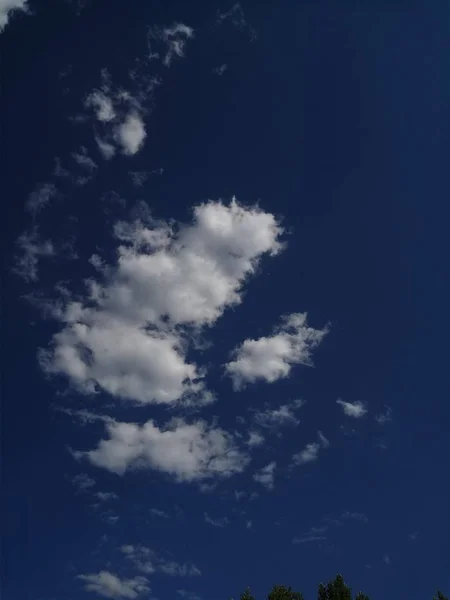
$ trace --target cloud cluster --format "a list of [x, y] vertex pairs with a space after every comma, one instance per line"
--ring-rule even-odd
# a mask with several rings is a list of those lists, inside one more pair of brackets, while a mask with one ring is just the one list
[[242, 388], [248, 383], [253, 383], [259, 380], [271, 383], [290, 374], [292, 366], [296, 364], [312, 365], [311, 356], [313, 348], [318, 346], [327, 332], [327, 328], [320, 330], [307, 326], [307, 313], [294, 313], [284, 317], [281, 325], [277, 327], [271, 336], [245, 340], [233, 353], [233, 360], [225, 365], [226, 372], [231, 378], [236, 391]]
[[142, 594], [146, 594], [150, 592], [149, 583], [147, 578], [142, 576], [138, 576], [131, 579], [122, 579], [116, 575], [108, 571], [100, 571], [99, 573], [78, 575], [78, 578], [85, 583], [84, 587], [86, 591], [94, 592], [103, 597], [107, 598], [118, 599], [123, 598], [133, 600]]
[[129, 468], [149, 468], [169, 474], [178, 482], [186, 482], [197, 481], [214, 477], [228, 477], [243, 470], [248, 462], [248, 456], [237, 448], [232, 436], [220, 428], [211, 427], [201, 420], [189, 424], [181, 419], [173, 419], [165, 429], [159, 429], [153, 421], [148, 421], [143, 425], [113, 422], [106, 424], [108, 439], [101, 441], [96, 449], [83, 453], [77, 453], [78, 458], [85, 455], [93, 464], [121, 475]]
[[54, 335], [51, 348], [40, 352], [41, 365], [47, 373], [66, 375], [77, 390], [88, 393], [104, 390], [113, 396], [141, 403], [174, 404], [182, 399], [200, 404], [211, 401], [212, 397], [203, 387], [203, 371], [194, 364], [186, 361], [187, 339], [186, 328], [197, 328], [213, 324], [227, 308], [240, 303], [244, 281], [255, 271], [263, 254], [276, 254], [281, 248], [279, 237], [282, 231], [274, 216], [257, 208], [244, 207], [234, 200], [228, 205], [218, 202], [210, 202], [195, 207], [193, 223], [186, 225], [137, 221], [130, 223], [117, 223], [115, 230], [119, 243], [116, 264], [102, 269], [101, 280], [90, 279], [86, 296], [68, 298], [61, 316], [62, 330]]

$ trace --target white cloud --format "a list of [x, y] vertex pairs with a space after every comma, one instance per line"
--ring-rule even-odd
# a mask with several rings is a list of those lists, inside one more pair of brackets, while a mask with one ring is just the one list
[[148, 575], [156, 572], [163, 573], [170, 576], [195, 576], [202, 575], [200, 571], [195, 565], [187, 563], [179, 563], [175, 561], [166, 559], [160, 556], [154, 551], [144, 546], [123, 545], [120, 549], [127, 559], [131, 561], [137, 570]]
[[295, 417], [295, 410], [301, 407], [304, 403], [300, 400], [297, 400], [292, 403], [283, 405], [276, 409], [272, 409], [268, 408], [262, 411], [255, 412], [254, 419], [257, 424], [263, 427], [272, 428], [277, 428], [281, 426], [288, 425], [295, 426], [299, 424], [299, 420]]
[[319, 452], [321, 448], [328, 448], [330, 444], [328, 440], [321, 431], [318, 431], [318, 441], [306, 444], [305, 448], [298, 453], [294, 454], [292, 458], [293, 462], [293, 465], [299, 466], [307, 463], [316, 461], [318, 457]]
[[363, 416], [367, 413], [367, 409], [363, 403], [359, 401], [352, 402], [346, 402], [340, 399], [336, 401], [340, 406], [341, 405], [344, 412], [347, 416], [354, 418], [359, 418]]
[[264, 441], [264, 437], [260, 434], [258, 432], [252, 431], [249, 434], [249, 438], [247, 442], [248, 447], [253, 447], [261, 445]]
[[100, 571], [99, 573], [78, 575], [78, 579], [85, 581], [85, 590], [94, 592], [103, 597], [115, 599], [120, 598], [130, 599], [132, 600], [136, 598], [141, 594], [150, 592], [147, 578], [140, 576], [129, 579], [122, 579], [108, 571]]
[[227, 517], [213, 518], [209, 516], [207, 512], [205, 512], [204, 515], [204, 521], [209, 524], [213, 526], [222, 528], [223, 527], [227, 526], [230, 522], [228, 518]]
[[249, 519], [246, 523], [246, 529], [251, 529], [252, 527], [252, 521], [250, 520]]
[[113, 103], [113, 99], [109, 95], [109, 90], [107, 87], [105, 91], [97, 90], [91, 93], [87, 98], [84, 106], [93, 108], [97, 119], [104, 123], [110, 122], [116, 118], [116, 114]]
[[14, 13], [19, 11], [26, 12], [28, 11], [28, 0], [0, 0], [0, 32], [2, 32], [5, 27], [8, 23], [10, 18]]
[[233, 360], [225, 365], [226, 372], [232, 379], [234, 388], [239, 389], [250, 383], [261, 380], [271, 383], [281, 378], [287, 377], [290, 373], [292, 365], [299, 364], [311, 366], [311, 352], [322, 340], [328, 329], [317, 330], [307, 326], [307, 313], [293, 313], [283, 318], [282, 324], [276, 328], [272, 336], [264, 337], [257, 339], [246, 339], [233, 353]]
[[124, 121], [118, 125], [115, 131], [115, 136], [122, 148], [122, 152], [126, 155], [134, 155], [141, 149], [146, 135], [145, 126], [141, 116], [135, 113], [131, 113], [126, 116]]
[[168, 474], [174, 477], [176, 481], [195, 481], [215, 477], [228, 477], [243, 470], [248, 462], [248, 456], [237, 448], [233, 439], [228, 433], [218, 428], [214, 429], [203, 421], [199, 421], [189, 424], [180, 419], [173, 419], [165, 429], [159, 429], [151, 420], [141, 426], [133, 423], [110, 423], [106, 425], [109, 437], [105, 440], [101, 440], [97, 448], [85, 453], [78, 453], [79, 456], [85, 455], [94, 464], [121, 475], [129, 468], [151, 468]]
[[282, 231], [273, 215], [254, 208], [244, 207], [234, 200], [228, 205], [212, 201], [194, 208], [194, 223], [178, 227], [174, 224], [137, 221], [131, 223], [119, 222], [114, 229], [119, 241], [117, 264], [105, 268], [99, 275], [102, 281], [90, 280], [85, 297], [63, 299], [65, 306], [61, 312], [62, 330], [54, 335], [51, 348], [40, 353], [41, 365], [47, 373], [65, 375], [77, 390], [90, 394], [101, 389], [114, 396], [139, 402], [172, 404], [182, 400], [201, 404], [212, 400], [202, 381], [204, 373], [194, 364], [186, 362], [187, 343], [194, 328], [211, 325], [222, 315], [225, 309], [241, 302], [242, 288], [248, 276], [253, 274], [264, 254], [276, 255], [282, 249], [278, 239]]
[[82, 146], [78, 152], [72, 153], [72, 157], [78, 165], [87, 170], [91, 172], [97, 168], [96, 164], [88, 154], [86, 148]]
[[54, 256], [55, 252], [54, 246], [50, 240], [42, 240], [37, 228], [34, 228], [20, 235], [16, 242], [18, 252], [15, 259], [15, 263], [13, 267], [13, 271], [27, 282], [36, 282], [38, 279], [38, 271], [39, 259], [44, 257], [48, 258]]
[[269, 489], [273, 489], [274, 485], [274, 473], [276, 466], [276, 462], [272, 461], [253, 475], [253, 479], [263, 485]]

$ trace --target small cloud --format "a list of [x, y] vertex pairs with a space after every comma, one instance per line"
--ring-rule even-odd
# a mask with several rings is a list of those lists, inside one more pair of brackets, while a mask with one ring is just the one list
[[321, 431], [318, 431], [318, 442], [313, 442], [306, 444], [305, 448], [301, 451], [293, 455], [292, 460], [294, 466], [299, 466], [308, 463], [317, 461], [319, 451], [321, 448], [325, 449], [329, 447], [330, 444], [328, 440]]
[[408, 537], [411, 541], [415, 541], [419, 539], [419, 533], [417, 532], [413, 532], [409, 534]]
[[254, 415], [255, 422], [261, 427], [276, 429], [283, 426], [297, 426], [300, 422], [295, 415], [295, 411], [303, 405], [302, 401], [297, 400], [290, 404], [285, 404], [275, 409], [266, 408], [265, 410], [256, 412]]
[[194, 592], [188, 591], [184, 589], [178, 589], [176, 592], [179, 596], [187, 600], [202, 600], [202, 598]]
[[292, 541], [293, 544], [298, 544], [315, 542], [327, 540], [325, 536], [317, 535], [306, 535], [308, 536], [295, 537]]
[[375, 416], [375, 419], [378, 424], [383, 425], [392, 422], [392, 409], [389, 407], [385, 407], [385, 410]]
[[95, 480], [94, 480], [85, 473], [80, 473], [72, 478], [73, 485], [77, 488], [79, 492], [85, 492], [96, 484]]
[[55, 255], [55, 249], [51, 240], [43, 240], [40, 235], [36, 226], [32, 230], [22, 233], [16, 241], [16, 246], [18, 250], [17, 254], [15, 258], [15, 263], [12, 270], [20, 277], [29, 283], [38, 281], [38, 267], [40, 258], [48, 258]]
[[227, 526], [230, 522], [228, 518], [227, 517], [217, 518], [215, 519], [209, 516], [207, 512], [204, 512], [204, 521], [209, 524], [215, 527], [219, 527], [221, 528]]
[[274, 473], [276, 466], [276, 462], [272, 461], [253, 475], [253, 479], [258, 482], [265, 486], [269, 490], [273, 489], [274, 485]]
[[247, 444], [249, 447], [253, 447], [261, 445], [264, 441], [264, 437], [260, 434], [258, 432], [252, 431], [251, 431], [249, 435], [249, 440], [248, 438]]
[[116, 575], [108, 571], [100, 571], [99, 573], [78, 575], [77, 578], [85, 583], [84, 590], [95, 593], [102, 597], [116, 599], [120, 598], [131, 599], [135, 599], [141, 594], [146, 594], [150, 593], [150, 589], [148, 585], [148, 580], [144, 577], [140, 576], [129, 579], [122, 579]]
[[146, 135], [145, 125], [142, 118], [136, 113], [129, 113], [125, 119], [115, 130], [115, 137], [122, 148], [123, 154], [130, 156], [136, 154], [141, 148], [144, 142]]
[[175, 561], [166, 559], [158, 554], [153, 550], [144, 546], [123, 545], [120, 549], [125, 556], [133, 565], [137, 570], [147, 575], [158, 572], [170, 576], [179, 576], [183, 577], [190, 576], [197, 576], [201, 575], [201, 571], [194, 565], [189, 563], [179, 563]]
[[367, 409], [363, 403], [359, 401], [352, 402], [346, 402], [340, 399], [335, 402], [341, 406], [346, 416], [354, 418], [360, 418], [367, 413]]
[[102, 491], [95, 493], [94, 495], [98, 500], [102, 502], [106, 502], [110, 500], [113, 500], [118, 499], [118, 495], [112, 492], [100, 492]]
[[43, 183], [38, 186], [29, 196], [25, 204], [26, 210], [34, 215], [34, 216], [42, 210], [57, 194], [57, 190], [56, 186], [52, 183]]
[[387, 565], [391, 565], [391, 559], [388, 554], [385, 554], [383, 557], [383, 563]]
[[167, 519], [169, 518], [168, 512], [167, 514], [165, 511], [154, 508], [152, 508], [151, 507], [150, 512], [153, 516], [160, 518]]
[[366, 515], [362, 513], [356, 512], [344, 511], [341, 516], [340, 518], [344, 520], [354, 520], [361, 521], [366, 523], [369, 521]]
[[72, 157], [79, 166], [90, 172], [94, 171], [97, 167], [96, 163], [89, 156], [86, 148], [82, 146], [78, 152], [72, 153]]
[[246, 529], [251, 529], [252, 527], [252, 521], [250, 520], [249, 519], [246, 523]]
[[228, 68], [227, 64], [223, 64], [213, 69], [213, 73], [219, 76], [223, 75], [223, 74], [227, 69]]
[[326, 449], [327, 448], [330, 446], [330, 442], [329, 441], [324, 435], [321, 431], [318, 431], [318, 435], [319, 441], [322, 447]]
[[282, 323], [274, 329], [272, 335], [255, 339], [247, 339], [232, 352], [232, 360], [225, 365], [225, 370], [232, 380], [234, 390], [240, 390], [247, 384], [261, 380], [270, 383], [289, 376], [293, 365], [301, 364], [312, 367], [312, 352], [320, 343], [328, 331], [327, 327], [319, 331], [307, 325], [307, 313], [293, 313], [282, 318]]

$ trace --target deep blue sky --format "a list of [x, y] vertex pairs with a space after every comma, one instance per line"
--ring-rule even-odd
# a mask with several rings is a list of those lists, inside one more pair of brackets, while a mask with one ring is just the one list
[[[4, 600], [80, 600], [98, 597], [81, 577], [108, 571], [125, 581], [145, 575], [152, 590], [141, 597], [224, 600], [250, 586], [259, 599], [276, 583], [287, 583], [313, 599], [317, 583], [341, 572], [354, 590], [362, 589], [374, 600], [429, 600], [438, 586], [450, 590], [450, 524], [448, 335], [449, 274], [450, 6], [446, 1], [246, 2], [218, 24], [217, 17], [233, 8], [226, 3], [87, 0], [80, 8], [74, 2], [30, 1], [30, 14], [16, 13], [0, 35], [2, 47], [2, 175], [4, 264], [3, 293], [2, 435], [4, 526], [2, 577]], [[286, 248], [277, 257], [265, 257], [244, 285], [241, 305], [225, 309], [215, 323], [200, 332], [210, 347], [189, 349], [188, 359], [207, 369], [206, 381], [217, 401], [193, 412], [150, 404], [138, 407], [99, 388], [99, 394], [81, 394], [67, 376], [47, 376], [37, 361], [38, 348], [49, 348], [52, 337], [64, 324], [45, 315], [42, 299], [59, 302], [63, 280], [73, 295], [85, 293], [83, 278], [95, 276], [88, 257], [97, 252], [113, 267], [118, 242], [110, 235], [117, 220], [134, 220], [139, 201], [146, 203], [156, 219], [192, 222], [192, 207], [210, 199], [228, 203], [233, 195], [247, 208], [255, 204], [282, 221]], [[58, 410], [70, 408], [139, 424], [154, 418], [162, 428], [175, 414], [190, 423], [200, 418], [234, 436], [242, 449], [249, 430], [261, 431], [265, 443], [248, 450], [252, 461], [239, 473], [217, 480], [213, 490], [201, 489], [202, 481], [182, 482], [149, 467], [117, 474], [73, 456], [69, 450], [92, 450], [106, 436], [102, 422], [87, 422]], [[313, 352], [314, 368], [294, 364], [288, 377], [272, 382], [257, 381], [236, 392], [223, 371], [231, 351], [245, 340], [271, 335], [282, 315], [307, 312], [310, 327], [330, 330]], [[144, 77], [158, 77], [160, 84], [139, 102], [147, 137], [137, 153], [106, 160], [99, 154], [85, 98], [101, 85], [101, 69], [108, 69], [113, 87], [136, 93]], [[165, 67], [160, 59], [146, 60], [148, 27], [168, 27], [180, 22], [194, 29], [183, 56]], [[158, 571], [147, 575], [119, 549], [125, 545], [146, 546], [165, 559], [196, 565], [202, 576], [173, 577]], [[38, 257], [38, 273], [28, 281], [14, 272], [23, 250], [17, 240], [35, 227], [56, 249], [51, 257]], [[258, 426], [255, 413], [291, 404], [296, 398], [306, 402], [295, 414], [301, 423], [272, 430]], [[292, 456], [314, 441], [319, 429], [331, 443], [314, 461], [291, 468]], [[43, 183], [54, 184], [57, 194], [34, 215], [25, 206], [31, 195]], [[97, 165], [89, 181], [75, 182], [82, 170], [70, 157], [83, 146]], [[252, 476], [273, 460], [277, 465], [273, 489], [268, 489]], [[358, 419], [345, 414], [336, 399], [362, 404], [367, 412]], [[93, 508], [95, 492], [114, 492], [118, 497]], [[132, 183], [130, 171], [150, 174], [140, 188]], [[96, 482], [88, 490], [79, 492], [80, 473]], [[323, 539], [293, 543], [320, 528]], [[65, 177], [55, 176], [55, 157], [70, 173]], [[235, 490], [259, 497], [235, 499]], [[392, 420], [379, 424], [378, 415], [389, 414]], [[157, 33], [153, 48], [164, 47]], [[205, 513], [222, 526], [207, 523]]]

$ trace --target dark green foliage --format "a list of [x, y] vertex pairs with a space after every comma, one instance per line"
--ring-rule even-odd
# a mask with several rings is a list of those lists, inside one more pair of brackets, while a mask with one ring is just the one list
[[[319, 583], [317, 600], [352, 600], [351, 588], [346, 585], [342, 576], [339, 574], [326, 585]], [[283, 585], [275, 585], [268, 596], [268, 600], [305, 600], [302, 593], [293, 591], [291, 587], [287, 587]], [[240, 600], [256, 600], [248, 587], [240, 597]], [[436, 596], [433, 597], [433, 600], [450, 600], [449, 598], [440, 591], [438, 591]], [[369, 600], [368, 596], [361, 592], [358, 592], [355, 597], [355, 600]]]
[[247, 588], [240, 597], [240, 600], [255, 600], [255, 599], [250, 590], [250, 588]]
[[291, 587], [287, 587], [282, 585], [275, 585], [271, 591], [268, 596], [268, 600], [304, 600], [304, 596], [301, 593], [293, 591]]

